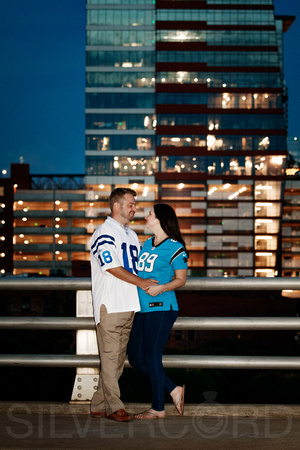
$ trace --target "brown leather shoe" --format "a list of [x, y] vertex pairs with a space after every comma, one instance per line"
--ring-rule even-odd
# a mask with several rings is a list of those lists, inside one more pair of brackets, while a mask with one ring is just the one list
[[93, 417], [106, 417], [106, 413], [105, 411], [103, 412], [90, 412], [90, 416]]
[[113, 420], [121, 422], [128, 422], [132, 420], [133, 420], [133, 416], [131, 415], [123, 409], [121, 409], [107, 416], [107, 418]]

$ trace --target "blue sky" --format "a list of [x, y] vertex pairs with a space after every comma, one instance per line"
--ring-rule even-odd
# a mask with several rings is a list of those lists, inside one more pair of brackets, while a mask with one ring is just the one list
[[85, 37], [85, 0], [14, 0], [0, 2], [0, 43], [1, 61], [0, 82], [1, 114], [1, 144], [0, 169], [9, 168], [11, 162], [19, 162], [19, 157], [24, 156], [24, 162], [30, 163], [31, 173], [85, 173], [84, 154], [84, 137]]
[[[1, 68], [0, 72], [1, 126], [0, 173], [4, 169], [9, 170], [11, 162], [18, 163], [21, 155], [30, 166], [32, 174], [83, 174], [85, 169], [84, 154], [84, 132], [85, 38], [85, 0], [15, 0], [7, 1], [1, 0], [0, 5], [0, 48]], [[300, 0], [275, 0], [275, 12], [279, 15], [297, 15], [296, 20], [284, 37], [285, 76], [289, 93], [289, 136], [299, 136], [298, 114], [300, 99], [299, 77], [300, 69]]]
[[274, 0], [275, 12], [276, 15], [287, 15], [296, 16], [295, 20], [288, 31], [284, 35], [284, 73], [289, 96], [288, 109], [289, 124], [288, 129], [288, 135], [291, 137], [300, 137], [299, 116], [300, 90], [299, 76], [300, 70], [300, 50], [299, 46], [300, 40], [300, 0]]

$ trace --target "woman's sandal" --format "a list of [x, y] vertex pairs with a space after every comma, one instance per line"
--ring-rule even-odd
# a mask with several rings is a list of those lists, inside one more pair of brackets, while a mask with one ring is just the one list
[[159, 415], [158, 412], [157, 412], [152, 409], [150, 409], [134, 416], [136, 420], [137, 419], [141, 420], [152, 419], [160, 419], [165, 417], [165, 412], [163, 415]]
[[177, 410], [179, 414], [183, 416], [184, 412], [184, 403], [185, 389], [185, 385], [183, 385], [182, 389], [182, 393], [180, 399], [175, 403], [174, 399], [173, 401], [174, 405]]

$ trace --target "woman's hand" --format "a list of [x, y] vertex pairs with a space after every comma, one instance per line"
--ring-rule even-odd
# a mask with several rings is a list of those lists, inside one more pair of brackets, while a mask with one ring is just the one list
[[161, 294], [166, 291], [172, 291], [176, 289], [185, 285], [186, 281], [187, 274], [187, 270], [185, 269], [177, 269], [179, 270], [175, 270], [175, 276], [174, 276], [172, 281], [168, 282], [167, 284], [157, 285], [152, 285], [145, 289], [146, 293], [152, 296], [156, 296], [159, 294]]
[[154, 285], [152, 286], [151, 286], [147, 289], [144, 291], [148, 294], [152, 296], [156, 296], [160, 294], [164, 291], [164, 286], [166, 285]]

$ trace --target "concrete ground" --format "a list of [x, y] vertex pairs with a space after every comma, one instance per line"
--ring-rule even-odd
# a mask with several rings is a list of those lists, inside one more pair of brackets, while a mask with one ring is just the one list
[[[159, 449], [220, 449], [225, 450], [264, 449], [281, 450], [287, 448], [291, 450], [300, 448], [300, 406], [290, 405], [224, 405], [215, 404], [186, 405], [184, 417], [179, 417], [173, 405], [167, 405], [166, 409], [167, 415], [165, 419], [141, 421], [137, 420], [127, 423], [119, 423], [103, 418], [90, 418], [88, 405], [52, 403], [12, 403], [0, 403], [0, 449], [106, 449], [110, 450], [121, 449]], [[137, 413], [149, 408], [149, 405], [135, 404], [125, 404], [128, 412]]]

